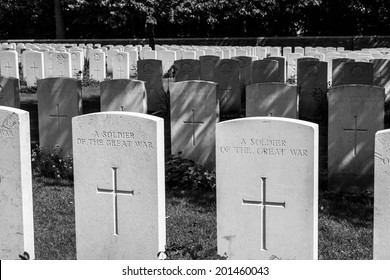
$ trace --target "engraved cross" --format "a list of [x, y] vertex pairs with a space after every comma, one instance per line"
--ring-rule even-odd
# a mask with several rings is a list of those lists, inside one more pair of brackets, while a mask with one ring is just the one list
[[120, 67], [117, 71], [118, 73], [119, 71], [119, 78], [122, 79], [122, 73], [124, 73], [124, 71], [121, 66]]
[[35, 62], [33, 62], [33, 66], [29, 67], [32, 69], [33, 73], [33, 77], [36, 78], [36, 69], [38, 69], [38, 68], [35, 64]]
[[98, 80], [99, 78], [99, 74], [100, 70], [99, 70], [98, 66], [96, 66], [94, 71], [96, 74], [96, 75], [95, 79]]
[[196, 144], [195, 127], [197, 125], [202, 125], [205, 123], [200, 121], [195, 121], [195, 110], [192, 110], [192, 120], [184, 121], [182, 122], [185, 124], [192, 124], [192, 138], [193, 146], [197, 145]]
[[344, 129], [345, 132], [353, 132], [354, 134], [354, 156], [356, 156], [357, 152], [357, 134], [358, 132], [363, 133], [367, 132], [367, 129], [361, 129], [357, 128], [357, 116], [354, 116], [354, 128], [350, 129]]
[[260, 218], [261, 228], [260, 237], [261, 235], [260, 242], [260, 249], [263, 250], [267, 250], [266, 245], [266, 208], [268, 207], [285, 208], [286, 204], [285, 202], [272, 202], [266, 201], [266, 179], [265, 177], [261, 177], [260, 192], [260, 201], [248, 200], [242, 199], [242, 205], [245, 206], [255, 206], [260, 207]]
[[10, 72], [9, 74], [10, 69], [14, 68], [11, 66], [10, 67], [9, 61], [7, 61], [7, 65], [3, 66], [7, 69], [7, 76], [10, 76]]
[[114, 235], [119, 235], [118, 226], [118, 207], [117, 196], [120, 195], [127, 195], [134, 196], [134, 191], [132, 190], [133, 191], [118, 190], [117, 175], [117, 167], [112, 167], [113, 177], [113, 188], [112, 190], [108, 189], [103, 189], [97, 188], [97, 193], [106, 194], [112, 194], [113, 196], [113, 203], [114, 223]]
[[57, 114], [51, 115], [49, 115], [49, 118], [56, 118], [57, 120], [57, 124], [58, 134], [60, 131], [60, 118], [66, 118], [69, 116], [65, 115], [61, 115], [60, 112], [59, 104], [56, 104]]

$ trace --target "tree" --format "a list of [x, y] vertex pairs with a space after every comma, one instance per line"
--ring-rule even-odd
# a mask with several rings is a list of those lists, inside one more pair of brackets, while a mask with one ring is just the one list
[[54, 10], [55, 18], [56, 34], [56, 38], [59, 39], [64, 39], [65, 37], [65, 31], [64, 24], [63, 13], [62, 9], [61, 0], [54, 0]]

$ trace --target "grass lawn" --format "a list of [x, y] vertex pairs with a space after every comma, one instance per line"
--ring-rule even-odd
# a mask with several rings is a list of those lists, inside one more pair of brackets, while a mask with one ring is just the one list
[[[352, 195], [342, 194], [333, 194], [323, 191], [326, 180], [326, 172], [322, 171], [320, 175], [321, 188], [319, 204], [319, 259], [372, 259], [373, 235], [373, 194]], [[167, 235], [167, 246], [170, 259], [221, 259], [216, 253], [216, 212], [215, 189], [211, 189], [199, 191], [190, 191], [189, 188], [181, 189], [177, 188], [173, 189], [167, 187], [166, 193]], [[34, 175], [33, 186], [36, 259], [76, 259], [74, 209], [74, 201], [73, 182], [68, 180], [56, 180]], [[21, 93], [21, 108], [30, 112], [32, 147], [39, 143], [36, 94], [26, 93]], [[98, 112], [100, 107], [99, 94], [99, 86], [91, 85], [83, 88], [83, 109], [84, 113]], [[321, 155], [320, 168], [326, 166], [326, 147], [322, 141]], [[166, 134], [170, 133], [168, 124]]]

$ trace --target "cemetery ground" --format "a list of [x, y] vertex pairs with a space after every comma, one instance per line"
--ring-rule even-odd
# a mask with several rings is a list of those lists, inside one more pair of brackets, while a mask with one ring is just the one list
[[[27, 88], [22, 85], [21, 92], [21, 109], [28, 111], [30, 116], [33, 169], [33, 192], [36, 259], [76, 259], [75, 232], [74, 199], [71, 158], [61, 160], [55, 156], [54, 151], [46, 150], [36, 150], [39, 136], [38, 129], [38, 116], [36, 88]], [[167, 253], [168, 259], [225, 259], [216, 253], [217, 241], [215, 173], [178, 156], [170, 156], [166, 152], [166, 207]], [[326, 191], [326, 147], [323, 139], [327, 138], [326, 129], [321, 128], [320, 153], [320, 186], [319, 209], [319, 259], [372, 259], [373, 235], [373, 193], [367, 193], [356, 195], [341, 193], [333, 194]], [[97, 82], [83, 82], [83, 114], [100, 111], [99, 86]], [[166, 148], [170, 146], [169, 139], [170, 132], [168, 115], [160, 111], [160, 116], [165, 117]], [[172, 80], [165, 79], [165, 89]]]

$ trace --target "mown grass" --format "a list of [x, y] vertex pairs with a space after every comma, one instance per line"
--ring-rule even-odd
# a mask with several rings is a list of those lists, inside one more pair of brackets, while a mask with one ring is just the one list
[[[332, 194], [321, 191], [319, 203], [319, 259], [372, 259], [373, 221], [373, 194], [352, 195], [340, 194]], [[167, 250], [171, 259], [221, 259], [216, 253], [217, 242], [215, 190], [190, 191], [191, 189], [166, 189], [166, 202]], [[48, 179], [34, 175], [33, 184], [35, 235], [36, 259], [76, 259], [73, 185], [73, 181]], [[30, 112], [32, 146], [34, 146], [39, 142], [38, 135], [37, 101], [35, 93], [26, 93], [21, 93], [21, 108]], [[100, 112], [99, 88], [98, 84], [91, 84], [83, 88], [83, 109], [84, 113]], [[326, 172], [322, 169], [321, 180], [326, 177]], [[169, 86], [169, 81], [165, 80], [165, 88]], [[326, 166], [326, 159], [322, 158], [322, 160]]]
[[[319, 259], [327, 260], [362, 259], [372, 259], [373, 221], [373, 199], [372, 194], [358, 195], [333, 194], [325, 193], [320, 196], [319, 205]], [[216, 253], [217, 228], [215, 192], [211, 190], [199, 193], [189, 190], [167, 190], [166, 199], [166, 216], [167, 250], [171, 259], [221, 259]], [[34, 212], [36, 259], [76, 259], [75, 241], [74, 202], [73, 184], [71, 181], [46, 179], [41, 177], [34, 177], [33, 191], [34, 197]]]

